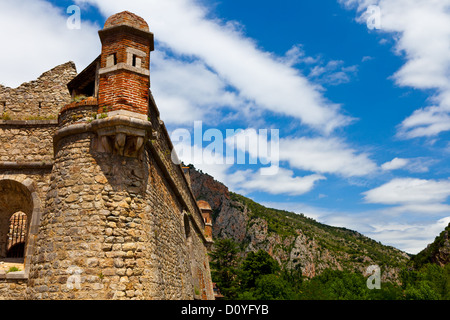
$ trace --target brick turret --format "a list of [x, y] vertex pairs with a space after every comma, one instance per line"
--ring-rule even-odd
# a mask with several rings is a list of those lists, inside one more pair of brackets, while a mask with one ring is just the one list
[[99, 33], [102, 44], [102, 50], [100, 59], [99, 82], [99, 113], [120, 114], [129, 115], [146, 120], [148, 112], [150, 79], [150, 52], [154, 50], [154, 39], [145, 20], [130, 12], [124, 11], [108, 18], [103, 28]]
[[197, 202], [202, 214], [203, 220], [204, 218], [205, 228], [204, 232], [207, 239], [212, 240], [212, 209], [208, 202], [204, 201], [205, 200], [201, 200]]

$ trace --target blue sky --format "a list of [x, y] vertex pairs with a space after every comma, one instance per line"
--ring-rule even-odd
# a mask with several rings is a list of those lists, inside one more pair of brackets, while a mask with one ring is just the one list
[[[204, 164], [211, 159], [205, 152], [210, 142], [202, 140], [202, 145], [190, 145], [195, 153], [203, 155], [202, 162], [195, 165], [236, 191], [269, 206], [302, 213], [324, 223], [354, 229], [372, 238], [410, 253], [418, 253], [450, 222], [449, 136], [450, 128], [450, 0], [331, 0], [309, 1], [280, 0], [275, 4], [269, 1], [121, 0], [0, 0], [0, 36], [8, 49], [0, 53], [0, 84], [13, 87], [33, 79], [56, 65], [72, 60], [80, 71], [98, 55], [101, 48], [97, 33], [108, 16], [126, 9], [147, 19], [157, 42], [151, 60], [152, 91], [169, 132], [180, 130], [194, 134], [194, 121], [202, 121], [203, 131], [213, 129], [225, 135], [227, 129], [243, 129], [246, 134], [258, 133], [260, 129], [279, 129], [279, 170], [275, 176], [261, 175], [262, 164]], [[75, 4], [81, 8], [81, 29], [70, 30], [66, 23], [71, 14], [66, 12], [67, 7]], [[235, 145], [235, 149], [242, 150], [242, 145]]]

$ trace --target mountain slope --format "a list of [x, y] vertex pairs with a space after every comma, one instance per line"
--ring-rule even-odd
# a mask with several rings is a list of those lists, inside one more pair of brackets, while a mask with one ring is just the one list
[[190, 166], [189, 172], [192, 189], [198, 200], [205, 200], [210, 204], [213, 210], [213, 238], [230, 238], [239, 243], [245, 252], [255, 251], [263, 249], [273, 256], [283, 267], [292, 268], [301, 268], [303, 275], [309, 277], [314, 277], [326, 269], [346, 270], [365, 274], [365, 270], [371, 265], [380, 265], [382, 273], [382, 280], [398, 282], [398, 271], [408, 263], [409, 259], [407, 254], [392, 247], [385, 246], [354, 231], [343, 228], [334, 227], [323, 224], [299, 214], [265, 207], [241, 195], [229, 191], [227, 187], [210, 176], [201, 172]]
[[434, 242], [428, 245], [427, 247], [412, 258], [412, 262], [415, 266], [419, 268], [423, 265], [427, 263], [432, 263], [437, 264], [441, 266], [445, 266], [446, 264], [450, 263], [450, 243], [449, 238], [450, 226], [450, 222], [449, 225], [435, 238]]

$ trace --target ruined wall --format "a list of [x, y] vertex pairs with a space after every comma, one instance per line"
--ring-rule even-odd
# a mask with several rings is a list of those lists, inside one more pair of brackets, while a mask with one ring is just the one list
[[9, 299], [14, 300], [27, 298], [26, 294], [29, 264], [33, 250], [42, 207], [49, 187], [51, 169], [53, 162], [53, 137], [58, 123], [56, 119], [59, 109], [63, 105], [71, 100], [66, 84], [76, 75], [75, 64], [67, 63], [54, 68], [40, 76], [37, 80], [25, 83], [15, 89], [6, 87], [0, 85], [0, 227], [0, 257], [5, 257], [5, 239], [10, 216], [18, 210], [27, 213], [28, 232], [27, 247], [25, 253], [24, 270], [16, 273], [0, 273], [0, 299]]
[[0, 162], [31, 163], [29, 162], [50, 163], [53, 161], [53, 135], [56, 129], [57, 123], [55, 120], [47, 120], [45, 121], [0, 121]]
[[37, 80], [25, 83], [16, 88], [11, 88], [0, 85], [0, 118], [18, 120], [45, 119], [56, 119], [60, 107], [72, 101], [67, 87], [67, 83], [75, 77], [77, 73], [74, 62], [68, 62], [42, 74]]

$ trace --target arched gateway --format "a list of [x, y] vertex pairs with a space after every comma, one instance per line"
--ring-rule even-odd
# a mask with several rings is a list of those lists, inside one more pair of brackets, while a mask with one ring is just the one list
[[35, 241], [37, 235], [41, 213], [41, 205], [40, 200], [36, 192], [36, 185], [34, 181], [24, 176], [18, 175], [4, 175], [0, 177], [0, 261], [3, 260], [13, 259], [24, 264], [24, 272], [26, 276], [29, 270], [31, 255], [33, 254]]

